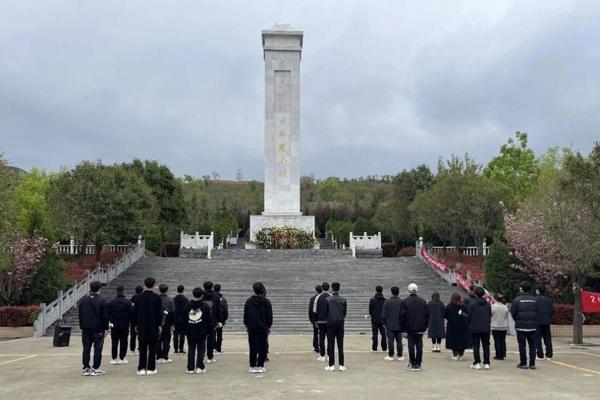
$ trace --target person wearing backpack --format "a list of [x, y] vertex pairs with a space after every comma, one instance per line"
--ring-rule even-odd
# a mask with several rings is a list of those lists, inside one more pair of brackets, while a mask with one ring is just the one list
[[222, 328], [223, 325], [221, 321], [222, 319], [220, 303], [220, 299], [214, 290], [213, 284], [210, 280], [203, 283], [204, 293], [203, 301], [209, 306], [211, 313], [211, 322], [212, 326], [210, 332], [208, 332], [206, 340], [207, 358], [207, 364], [215, 363], [214, 352], [216, 341], [216, 331], [218, 328]]
[[184, 349], [186, 332], [188, 318], [186, 310], [190, 302], [188, 298], [184, 294], [185, 287], [182, 285], [177, 286], [177, 295], [172, 299], [175, 306], [174, 328], [173, 337], [174, 354], [183, 354], [185, 353]]
[[206, 372], [204, 362], [206, 337], [212, 329], [212, 324], [210, 308], [203, 300], [204, 291], [200, 288], [195, 288], [192, 293], [194, 298], [186, 305], [184, 313], [186, 317], [186, 325], [185, 329], [188, 340], [187, 369], [186, 374], [201, 374]]

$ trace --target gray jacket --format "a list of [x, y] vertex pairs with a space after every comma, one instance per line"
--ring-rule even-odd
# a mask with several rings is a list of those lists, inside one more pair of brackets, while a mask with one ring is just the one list
[[491, 321], [491, 329], [499, 331], [508, 331], [508, 313], [509, 313], [507, 305], [497, 302], [491, 305], [492, 312]]
[[335, 293], [327, 298], [327, 326], [334, 326], [343, 325], [347, 312], [347, 303], [345, 298], [336, 293]]
[[402, 300], [397, 296], [391, 296], [385, 303], [383, 307], [382, 316], [384, 323], [386, 329], [390, 331], [403, 331], [403, 322], [404, 310], [402, 307]]
[[165, 293], [161, 293], [160, 296], [162, 302], [163, 320], [163, 324], [167, 324], [172, 325], [175, 321], [175, 304], [172, 298]]

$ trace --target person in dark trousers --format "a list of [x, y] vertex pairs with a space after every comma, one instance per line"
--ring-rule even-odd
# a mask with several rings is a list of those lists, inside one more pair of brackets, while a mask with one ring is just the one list
[[418, 287], [414, 282], [408, 286], [409, 296], [402, 301], [402, 305], [405, 316], [405, 329], [407, 333], [408, 339], [409, 360], [408, 369], [412, 371], [420, 371], [422, 367], [423, 339], [423, 334], [427, 328], [428, 318], [428, 310], [426, 301], [417, 295]]
[[[543, 360], [547, 359], [551, 360], [553, 356], [553, 352], [551, 330], [551, 325], [554, 313], [554, 305], [553, 300], [545, 295], [546, 291], [544, 286], [539, 286], [536, 290], [536, 297], [535, 297], [538, 307], [538, 320], [537, 335], [538, 339], [537, 346], [537, 355], [538, 359]], [[545, 346], [545, 355], [544, 352], [544, 348], [542, 344], [542, 340]]]
[[202, 301], [204, 292], [200, 287], [193, 290], [193, 299], [187, 303], [185, 310], [183, 312], [186, 317], [186, 325], [185, 329], [188, 340], [187, 369], [188, 374], [196, 373], [201, 374], [206, 372], [204, 362], [206, 337], [212, 328], [212, 324], [210, 308], [206, 303]]
[[315, 301], [319, 294], [323, 292], [321, 285], [315, 285], [315, 295], [312, 296], [309, 301], [308, 314], [309, 320], [313, 329], [313, 351], [316, 353], [320, 353], [319, 349], [319, 345], [318, 326], [316, 320], [316, 315], [313, 311], [314, 305], [315, 305]]
[[217, 361], [214, 357], [214, 351], [216, 343], [216, 330], [222, 327], [222, 320], [220, 303], [220, 299], [214, 290], [214, 285], [210, 280], [203, 283], [204, 293], [204, 297], [203, 301], [208, 305], [211, 311], [211, 322], [213, 325], [207, 336], [206, 342], [207, 356], [207, 363], [214, 363]]
[[467, 308], [469, 315], [469, 330], [471, 337], [471, 342], [473, 345], [473, 352], [474, 360], [471, 368], [477, 370], [481, 370], [480, 346], [482, 347], [483, 353], [483, 368], [490, 371], [490, 331], [492, 310], [490, 305], [483, 296], [485, 295], [485, 290], [479, 286], [474, 289], [476, 300], [470, 302]]
[[163, 316], [162, 308], [163, 308], [161, 297], [153, 291], [156, 282], [154, 278], [149, 277], [144, 280], [145, 290], [136, 297], [134, 305], [134, 322], [139, 338], [139, 352], [138, 375], [153, 375], [157, 373], [156, 366], [156, 355], [157, 347]]
[[[517, 333], [517, 338], [520, 358], [520, 362], [516, 367], [522, 369], [536, 369], [535, 361], [536, 355], [536, 342], [538, 319], [538, 303], [531, 292], [531, 285], [527, 280], [520, 283], [520, 290], [521, 294], [513, 300], [510, 311], [515, 323], [515, 329]], [[527, 362], [527, 346], [529, 346], [529, 365]]]
[[117, 286], [116, 291], [117, 296], [108, 303], [108, 310], [109, 326], [111, 330], [112, 356], [111, 364], [128, 364], [126, 357], [128, 345], [129, 328], [133, 319], [133, 307], [130, 300], [124, 297], [124, 286]]
[[432, 341], [432, 351], [438, 353], [442, 351], [440, 347], [442, 339], [445, 338], [444, 314], [445, 308], [444, 304], [440, 299], [440, 294], [437, 292], [433, 292], [432, 295], [431, 300], [428, 304], [428, 312], [429, 316], [428, 325], [428, 336]]
[[220, 301], [221, 321], [221, 326], [216, 328], [216, 337], [215, 352], [222, 353], [223, 329], [228, 319], [228, 303], [226, 298], [222, 295], [221, 291], [222, 287], [221, 284], [214, 284], [214, 290]]
[[508, 318], [509, 312], [502, 295], [494, 295], [495, 301], [491, 306], [492, 311], [491, 326], [492, 334], [494, 341], [495, 355], [494, 360], [504, 360], [506, 357], [506, 337], [508, 329]]
[[177, 295], [172, 299], [175, 307], [173, 341], [174, 354], [185, 354], [184, 345], [185, 347], [185, 339], [188, 320], [188, 316], [186, 311], [190, 301], [184, 294], [185, 288], [182, 284], [177, 287]]
[[[138, 345], [138, 341], [137, 337], [138, 337], [136, 328], [135, 327], [133, 319], [132, 320], [132, 321], [130, 329], [130, 351], [133, 353], [137, 352], [136, 351], [136, 345]], [[143, 287], [141, 286], [136, 286], [135, 290], [135, 294], [132, 296], [130, 301], [133, 308], [135, 302], [136, 296], [143, 292]]]
[[326, 362], [326, 347], [325, 343], [327, 336], [327, 300], [331, 295], [329, 292], [330, 286], [328, 282], [323, 282], [321, 286], [322, 288], [322, 293], [315, 298], [315, 303], [313, 310], [316, 315], [316, 320], [318, 328], [319, 340], [319, 348], [320, 354], [317, 360], [321, 362]]
[[383, 359], [387, 361], [393, 361], [395, 356], [394, 351], [396, 346], [397, 352], [397, 357], [399, 361], [404, 361], [403, 352], [402, 335], [404, 320], [404, 311], [402, 305], [402, 301], [399, 297], [399, 288], [395, 286], [391, 288], [391, 293], [392, 295], [384, 304], [382, 312], [382, 319], [384, 323], [387, 336], [388, 355]]
[[[476, 296], [474, 292], [475, 285], [471, 283], [468, 290], [466, 295], [463, 300], [465, 306], [468, 310], [470, 303], [476, 300]], [[469, 334], [469, 344], [466, 350], [468, 352], [472, 352], [473, 350], [473, 344], [471, 341], [471, 337]]]
[[452, 351], [453, 355], [452, 359], [456, 361], [462, 361], [465, 350], [469, 345], [469, 317], [466, 306], [464, 305], [460, 293], [455, 293], [451, 296], [450, 303], [445, 307], [444, 317], [447, 321], [446, 332], [446, 348]]
[[376, 352], [378, 347], [378, 336], [381, 335], [381, 347], [383, 351], [387, 351], [387, 343], [385, 329], [382, 316], [383, 307], [386, 300], [383, 294], [383, 287], [378, 285], [376, 288], [376, 293], [373, 298], [370, 299], [369, 306], [369, 314], [371, 319], [372, 333], [372, 346], [371, 351]]
[[339, 370], [343, 372], [347, 369], [345, 365], [343, 344], [344, 342], [344, 324], [347, 313], [347, 302], [345, 298], [339, 295], [340, 285], [338, 282], [333, 282], [331, 286], [333, 293], [327, 300], [327, 307], [326, 311], [327, 323], [327, 349], [329, 365], [324, 369], [328, 371], [335, 371], [335, 343], [337, 343], [339, 362]]
[[[83, 366], [82, 375], [87, 376], [93, 376], [104, 375], [106, 372], [101, 369], [102, 353], [105, 333], [108, 329], [109, 325], [108, 312], [108, 306], [104, 297], [100, 295], [101, 283], [97, 281], [94, 281], [89, 284], [90, 289], [90, 293], [82, 298], [78, 306], [79, 322], [80, 328], [82, 332], [82, 347], [83, 345], [82, 360]], [[90, 357], [92, 345], [94, 349], [93, 362], [92, 367], [90, 367]]]
[[255, 282], [253, 286], [254, 295], [247, 299], [244, 308], [243, 320], [248, 332], [249, 350], [249, 373], [264, 373], [266, 370], [264, 366], [267, 353], [267, 345], [268, 335], [273, 323], [273, 313], [271, 304], [264, 294], [266, 293], [266, 287], [260, 282]]
[[169, 357], [170, 345], [173, 327], [175, 320], [175, 305], [173, 299], [169, 297], [168, 292], [169, 286], [163, 283], [159, 285], [160, 296], [162, 303], [162, 312], [163, 314], [162, 319], [161, 332], [158, 344], [157, 357], [157, 363], [162, 364], [170, 363], [173, 361]]

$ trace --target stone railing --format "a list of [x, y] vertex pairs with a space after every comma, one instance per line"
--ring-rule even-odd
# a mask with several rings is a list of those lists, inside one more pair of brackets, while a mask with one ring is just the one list
[[145, 242], [141, 239], [137, 245], [129, 246], [128, 249], [120, 259], [110, 266], [106, 268], [97, 268], [88, 274], [86, 278], [76, 284], [65, 292], [59, 291], [57, 299], [47, 305], [44, 303], [40, 304], [40, 312], [37, 318], [34, 322], [34, 337], [40, 337], [45, 335], [47, 329], [54, 323], [59, 320], [86, 295], [89, 293], [89, 284], [94, 281], [99, 281], [105, 284], [109, 283], [130, 267], [144, 255], [145, 251]]
[[211, 253], [214, 248], [214, 232], [211, 232], [210, 235], [200, 235], [198, 231], [193, 235], [189, 235], [181, 231], [180, 236], [180, 249], [207, 249], [207, 258], [211, 259]]
[[[459, 248], [460, 252], [465, 256], [479, 256], [479, 248], [476, 246], [465, 246]], [[456, 251], [456, 247], [452, 246], [445, 246], [447, 247], [439, 246], [433, 246], [428, 249], [432, 253], [444, 253], [450, 251]], [[482, 250], [483, 256], [487, 256], [489, 252], [489, 248], [487, 245], [486, 241], [484, 241], [482, 246]]]
[[357, 249], [377, 250], [381, 249], [381, 233], [374, 235], [369, 235], [365, 231], [363, 235], [354, 235], [353, 232], [350, 232], [349, 237], [350, 241], [349, 242], [353, 257], [356, 257], [356, 253]]

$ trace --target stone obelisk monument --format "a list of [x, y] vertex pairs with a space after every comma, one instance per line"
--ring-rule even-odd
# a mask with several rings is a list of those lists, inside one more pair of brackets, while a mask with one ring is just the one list
[[303, 32], [296, 30], [288, 25], [275, 25], [272, 29], [262, 30], [262, 41], [265, 66], [265, 145], [264, 210], [262, 215], [250, 216], [250, 240], [255, 241], [256, 232], [266, 227], [291, 227], [314, 233], [315, 225], [314, 216], [303, 216], [300, 210], [300, 65], [303, 42]]

